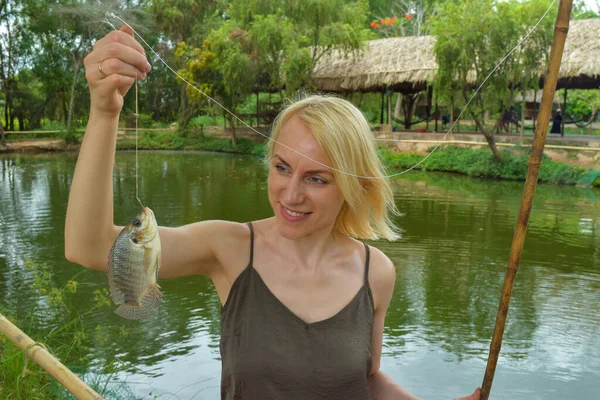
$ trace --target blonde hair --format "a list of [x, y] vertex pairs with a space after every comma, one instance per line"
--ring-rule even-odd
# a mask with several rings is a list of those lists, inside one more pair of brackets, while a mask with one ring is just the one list
[[[390, 184], [385, 178], [384, 168], [378, 156], [369, 124], [359, 109], [350, 102], [340, 98], [328, 96], [313, 95], [290, 104], [276, 118], [273, 125], [266, 160], [270, 166], [276, 142], [282, 127], [289, 118], [296, 114], [307, 124], [315, 138], [331, 162], [333, 168], [344, 172], [332, 171], [336, 182], [342, 193], [345, 201], [335, 223], [334, 229], [350, 236], [365, 239], [377, 239], [382, 238], [393, 240], [399, 238], [399, 231], [392, 222], [391, 217], [398, 214]], [[363, 176], [372, 178], [360, 178], [352, 175]]]

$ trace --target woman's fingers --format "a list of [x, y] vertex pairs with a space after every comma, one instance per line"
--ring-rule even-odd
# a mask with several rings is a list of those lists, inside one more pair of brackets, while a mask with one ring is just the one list
[[84, 61], [86, 76], [90, 89], [92, 108], [114, 116], [119, 113], [123, 104], [123, 98], [137, 78], [144, 80], [151, 68], [148, 62], [142, 46], [133, 38], [131, 29], [125, 26], [118, 31], [112, 31], [96, 42], [91, 53], [87, 55]]
[[96, 78], [101, 79], [111, 74], [115, 73], [133, 77], [137, 77], [141, 79], [145, 78], [145, 74], [151, 69], [142, 47], [130, 34], [131, 30], [127, 26], [120, 28], [126, 31], [113, 31], [95, 43], [93, 51], [86, 58], [86, 71], [92, 74], [97, 71]]
[[[126, 46], [130, 47], [145, 56], [145, 52], [143, 48], [140, 43], [135, 40], [131, 33], [120, 30], [114, 30], [109, 33], [101, 39], [97, 41], [94, 45], [94, 50], [100, 47], [104, 47], [109, 43], [121, 43]], [[130, 29], [125, 26], [120, 29]]]
[[142, 79], [146, 79], [146, 74], [150, 71], [150, 67], [145, 57], [128, 47], [123, 47], [120, 49], [112, 49], [114, 45], [110, 45], [99, 53], [100, 61], [98, 61], [97, 67], [100, 79], [112, 74], [117, 74]]
[[116, 43], [109, 43], [102, 47], [99, 47], [89, 54], [84, 62], [86, 66], [86, 72], [90, 72], [90, 78], [102, 79], [111, 74], [117, 74], [144, 79], [150, 70], [150, 66], [145, 56], [132, 48], [123, 44], [114, 42]]
[[122, 25], [120, 29], [119, 30], [133, 37], [134, 36], [134, 32], [133, 32], [132, 28], [131, 28], [127, 25]]

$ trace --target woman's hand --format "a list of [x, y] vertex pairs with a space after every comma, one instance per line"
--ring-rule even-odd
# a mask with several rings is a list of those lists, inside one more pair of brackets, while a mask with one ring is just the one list
[[134, 39], [132, 30], [124, 25], [120, 30], [111, 32], [95, 43], [92, 52], [88, 54], [84, 60], [86, 75], [90, 90], [91, 100], [91, 112], [98, 112], [105, 115], [118, 116], [123, 106], [123, 98], [134, 82], [136, 77], [140, 79], [145, 79], [151, 67], [147, 60], [143, 47]]
[[454, 399], [457, 400], [480, 400], [481, 396], [481, 388], [477, 388], [471, 395], [458, 398]]

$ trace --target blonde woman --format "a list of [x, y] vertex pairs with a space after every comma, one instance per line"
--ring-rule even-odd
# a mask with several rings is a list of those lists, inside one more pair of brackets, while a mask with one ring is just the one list
[[[392, 297], [396, 273], [393, 264], [382, 252], [355, 239], [398, 238], [390, 217], [396, 212], [391, 188], [385, 179], [369, 179], [356, 176], [381, 178], [383, 170], [377, 157], [368, 124], [360, 112], [348, 102], [337, 98], [314, 96], [295, 103], [282, 112], [275, 122], [268, 153], [268, 196], [275, 216], [246, 224], [223, 221], [203, 221], [176, 228], [160, 227], [162, 250], [160, 278], [171, 278], [197, 274], [208, 275], [213, 281], [222, 305], [221, 338], [222, 373], [221, 390], [223, 399], [416, 399], [379, 370], [385, 314]], [[143, 80], [150, 69], [142, 48], [125, 28], [99, 40], [84, 61], [91, 94], [90, 117], [77, 164], [69, 198], [65, 233], [67, 258], [86, 267], [107, 271], [107, 254], [122, 227], [114, 226], [112, 175], [117, 125], [125, 94], [139, 75]], [[88, 223], [90, 215], [94, 215], [94, 224]], [[477, 391], [468, 398], [479, 398]]]

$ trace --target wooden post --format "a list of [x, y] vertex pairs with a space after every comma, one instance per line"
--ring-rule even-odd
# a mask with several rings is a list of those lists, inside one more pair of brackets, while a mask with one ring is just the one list
[[256, 99], [256, 117], [255, 115], [256, 123], [256, 127], [258, 128], [260, 124], [259, 121], [259, 114], [260, 110], [259, 103], [259, 92], [260, 92], [257, 88]]
[[384, 123], [384, 109], [385, 105], [384, 100], [385, 102], [385, 88], [382, 92], [381, 97], [381, 107], [380, 124], [383, 125]]
[[564, 137], [565, 123], [566, 114], [567, 100], [567, 94], [568, 90], [565, 86], [564, 91], [564, 97], [562, 114], [563, 118], [561, 124], [561, 137]]
[[427, 96], [426, 117], [426, 129], [425, 127], [426, 132], [429, 131], [429, 121], [431, 113], [432, 100], [433, 94], [433, 90], [432, 86], [428, 86], [427, 92]]
[[454, 90], [452, 90], [450, 97], [450, 126], [452, 127], [451, 132], [452, 135], [454, 132]]
[[52, 376], [72, 394], [78, 399], [93, 400], [102, 400], [103, 398], [53, 356], [43, 347], [35, 342], [17, 327], [0, 314], [0, 331], [11, 340], [14, 344], [25, 352], [25, 356], [29, 358], [38, 364]]
[[510, 300], [515, 279], [519, 266], [519, 261], [525, 237], [529, 217], [536, 188], [552, 107], [564, 46], [568, 30], [572, 4], [572, 0], [560, 0], [558, 15], [556, 20], [549, 64], [543, 90], [542, 103], [540, 111], [531, 154], [529, 160], [529, 166], [511, 248], [493, 336], [491, 343], [488, 361], [482, 386], [481, 400], [488, 400], [501, 346]]
[[[537, 89], [535, 89], [533, 95], [534, 93], [533, 104], [533, 125], [534, 133], [537, 129], [537, 125], [536, 123], [538, 116], [537, 97]], [[548, 122], [547, 120], [546, 123]]]
[[391, 93], [386, 91], [387, 113], [387, 123], [391, 128], [392, 122], [392, 115], [391, 106], [393, 98], [393, 92], [391, 92]]
[[435, 109], [434, 114], [435, 112], [435, 125], [434, 132], [438, 133], [438, 117], [440, 116], [438, 102], [438, 96], [436, 91], [435, 98]]

